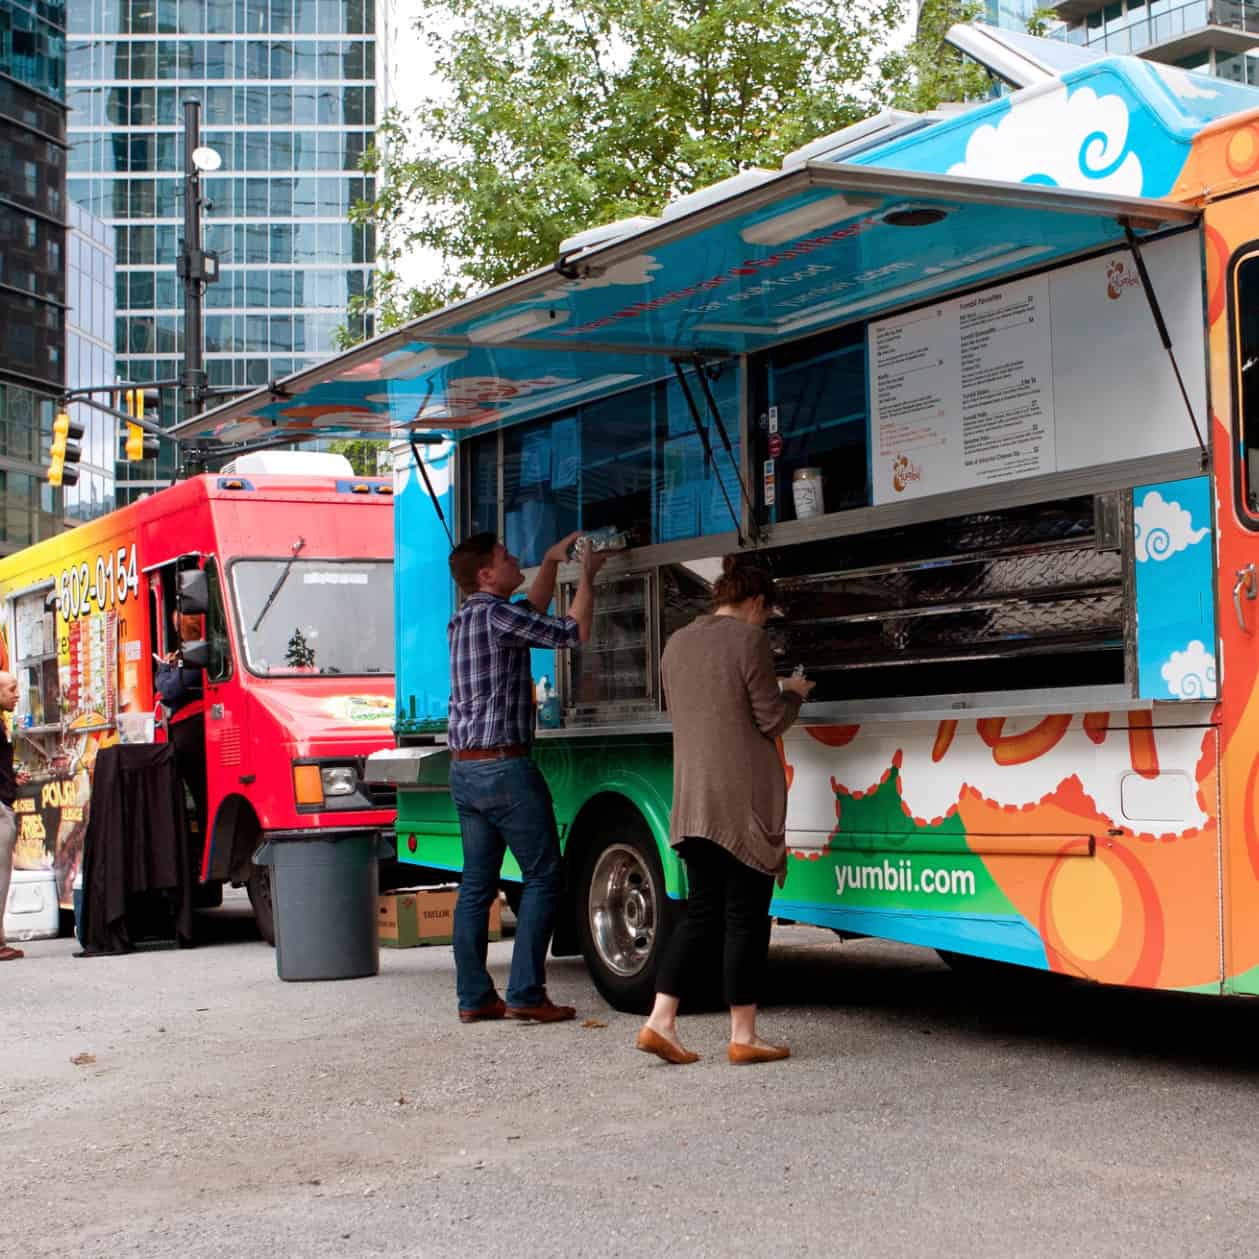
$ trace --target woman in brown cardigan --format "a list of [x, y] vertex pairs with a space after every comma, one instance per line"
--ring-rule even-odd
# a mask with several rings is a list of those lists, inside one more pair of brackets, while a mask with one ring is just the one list
[[729, 554], [714, 588], [714, 613], [700, 617], [671, 637], [661, 658], [661, 669], [674, 735], [674, 788], [670, 840], [686, 862], [689, 895], [686, 918], [667, 945], [659, 970], [654, 1008], [637, 1038], [637, 1048], [678, 1065], [698, 1060], [678, 1040], [676, 1018], [681, 995], [711, 959], [721, 956], [725, 1000], [731, 1010], [730, 1063], [766, 1062], [790, 1056], [788, 1048], [763, 1041], [755, 1033], [758, 991], [768, 951], [770, 928], [768, 913], [774, 881], [785, 879], [786, 783], [775, 740], [790, 727], [814, 684], [800, 677], [776, 680], [765, 624], [775, 605], [773, 578], [741, 557]]

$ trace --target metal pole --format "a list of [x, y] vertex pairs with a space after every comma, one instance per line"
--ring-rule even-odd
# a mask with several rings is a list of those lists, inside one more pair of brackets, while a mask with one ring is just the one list
[[200, 173], [193, 159], [193, 152], [200, 147], [199, 120], [200, 102], [187, 99], [184, 103], [185, 163], [184, 213], [184, 238], [180, 270], [184, 286], [184, 307], [182, 397], [189, 416], [199, 413], [204, 398], [206, 382], [203, 361], [201, 196]]

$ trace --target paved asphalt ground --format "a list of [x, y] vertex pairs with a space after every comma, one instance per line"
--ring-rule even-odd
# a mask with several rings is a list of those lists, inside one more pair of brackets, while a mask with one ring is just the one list
[[[0, 968], [0, 1162], [5, 1178], [0, 1255], [235, 1257], [272, 1256], [966, 1256], [1250, 1256], [1259, 1252], [1259, 1005], [1032, 982], [1015, 995], [955, 976], [924, 951], [872, 942], [842, 945], [814, 928], [776, 929], [765, 1031], [793, 1044], [791, 1062], [750, 1069], [726, 1064], [724, 1017], [698, 1014], [686, 1024], [687, 1041], [706, 1056], [696, 1067], [668, 1068], [632, 1049], [637, 1020], [608, 1010], [576, 960], [552, 963], [552, 995], [579, 1007], [579, 1021], [561, 1026], [456, 1023], [449, 949], [385, 950], [378, 978], [318, 984], [282, 984], [240, 900], [202, 918], [210, 943], [194, 951], [157, 950], [110, 959], [74, 960], [72, 940], [34, 942], [26, 960]], [[510, 953], [507, 941], [491, 948], [500, 970]]]

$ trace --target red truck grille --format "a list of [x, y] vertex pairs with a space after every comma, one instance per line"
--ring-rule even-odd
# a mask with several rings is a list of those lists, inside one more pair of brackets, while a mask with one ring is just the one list
[[235, 766], [241, 763], [241, 736], [239, 728], [228, 728], [221, 731], [220, 742], [220, 764], [224, 766]]

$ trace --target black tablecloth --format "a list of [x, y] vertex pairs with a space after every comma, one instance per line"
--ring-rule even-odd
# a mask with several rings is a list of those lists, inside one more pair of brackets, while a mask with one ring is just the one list
[[93, 773], [90, 811], [84, 846], [82, 945], [85, 954], [128, 952], [133, 946], [134, 926], [142, 914], [145, 921], [163, 920], [182, 945], [192, 944], [194, 872], [191, 867], [183, 793], [179, 786], [173, 747], [169, 744], [131, 744], [108, 747], [98, 752]]

